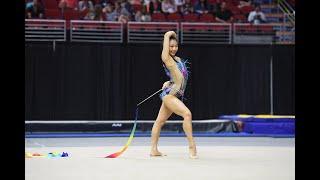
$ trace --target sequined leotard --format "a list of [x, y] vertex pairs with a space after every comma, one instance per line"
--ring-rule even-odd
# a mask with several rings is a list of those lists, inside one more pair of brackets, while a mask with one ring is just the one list
[[164, 63], [163, 66], [167, 75], [170, 79], [170, 83], [168, 87], [164, 88], [161, 94], [160, 93], [160, 97], [162, 100], [164, 96], [170, 94], [182, 99], [183, 100], [185, 88], [186, 88], [189, 72], [187, 68], [186, 63], [188, 63], [187, 60], [176, 60], [173, 58], [176, 63], [171, 66], [166, 66]]

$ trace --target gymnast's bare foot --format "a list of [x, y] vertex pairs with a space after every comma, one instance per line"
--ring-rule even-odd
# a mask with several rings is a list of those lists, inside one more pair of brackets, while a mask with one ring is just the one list
[[160, 157], [165, 156], [167, 155], [163, 154], [157, 150], [153, 150], [150, 152], [150, 156], [153, 157]]
[[197, 153], [196, 146], [189, 146], [189, 157], [192, 159], [198, 159]]

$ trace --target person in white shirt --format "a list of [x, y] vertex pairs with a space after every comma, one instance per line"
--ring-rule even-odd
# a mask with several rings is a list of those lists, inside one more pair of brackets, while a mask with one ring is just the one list
[[161, 8], [164, 13], [173, 13], [177, 12], [177, 6], [175, 5], [173, 0], [163, 0], [161, 4]]
[[261, 10], [261, 9], [260, 5], [255, 5], [255, 10], [251, 12], [250, 13], [248, 17], [248, 21], [249, 23], [258, 24], [264, 23], [266, 22], [266, 18], [264, 13]]
[[178, 6], [183, 6], [185, 4], [185, 0], [175, 0], [175, 5]]

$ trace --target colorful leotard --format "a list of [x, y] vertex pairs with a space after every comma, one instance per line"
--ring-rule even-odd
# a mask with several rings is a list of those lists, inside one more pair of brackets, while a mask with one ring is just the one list
[[166, 66], [164, 63], [163, 66], [167, 75], [170, 79], [170, 85], [163, 89], [162, 94], [161, 92], [160, 97], [162, 100], [164, 96], [170, 94], [175, 96], [179, 98], [181, 97], [182, 99], [183, 100], [185, 88], [186, 88], [189, 72], [187, 68], [186, 63], [188, 63], [187, 60], [178, 60], [178, 61], [173, 58], [176, 63], [171, 66]]

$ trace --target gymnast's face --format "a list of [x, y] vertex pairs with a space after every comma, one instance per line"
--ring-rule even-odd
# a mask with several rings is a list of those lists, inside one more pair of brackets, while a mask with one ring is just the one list
[[175, 56], [175, 55], [178, 50], [178, 44], [176, 40], [175, 39], [171, 39], [169, 43], [169, 52], [171, 56]]

